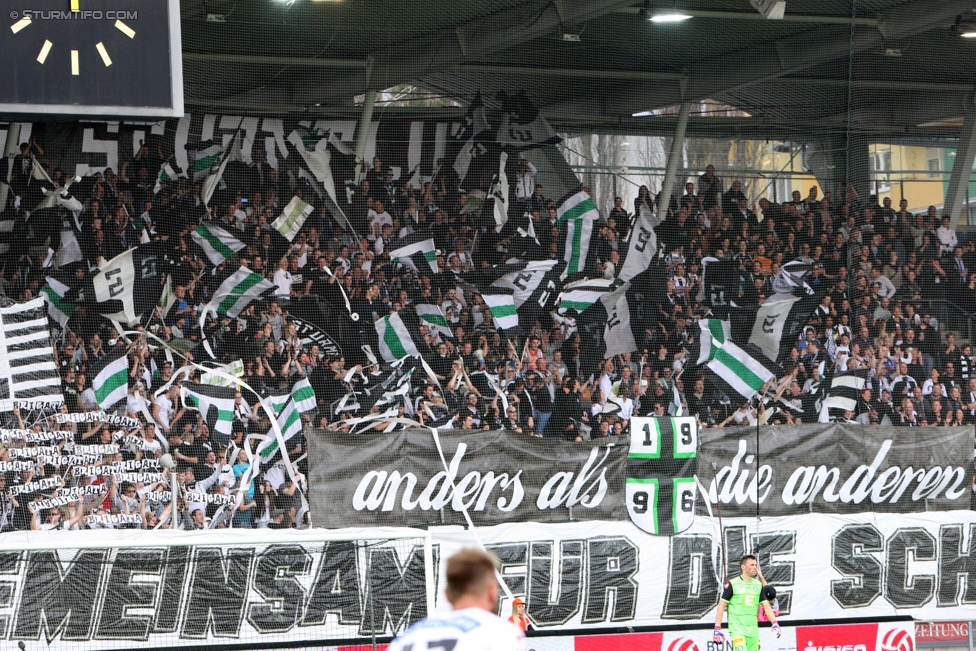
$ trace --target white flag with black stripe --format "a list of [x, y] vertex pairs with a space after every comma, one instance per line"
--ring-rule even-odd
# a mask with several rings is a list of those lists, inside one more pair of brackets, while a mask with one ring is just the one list
[[865, 388], [868, 370], [860, 370], [854, 372], [837, 374], [823, 380], [820, 385], [820, 399], [816, 402], [819, 413], [819, 422], [824, 423], [830, 422], [835, 418], [844, 418], [844, 412], [856, 412], [858, 407], [858, 398], [861, 391]]
[[54, 352], [50, 342], [47, 309], [44, 298], [36, 298], [30, 301], [0, 308], [0, 381], [0, 411], [11, 411], [17, 401], [41, 402], [60, 404], [64, 401], [61, 391], [61, 383], [54, 357]]

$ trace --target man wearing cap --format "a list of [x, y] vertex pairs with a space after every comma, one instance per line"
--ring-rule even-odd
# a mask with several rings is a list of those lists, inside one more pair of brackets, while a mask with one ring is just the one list
[[532, 627], [528, 617], [525, 612], [525, 602], [520, 598], [515, 598], [512, 603], [512, 613], [508, 620], [510, 622], [516, 625], [524, 632], [530, 630]]

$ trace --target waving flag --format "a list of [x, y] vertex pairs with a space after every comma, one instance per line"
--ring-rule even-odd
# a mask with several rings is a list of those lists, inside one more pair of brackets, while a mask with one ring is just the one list
[[281, 215], [273, 222], [272, 226], [280, 232], [290, 243], [301, 229], [310, 214], [314, 211], [314, 207], [296, 196], [286, 205]]
[[76, 308], [76, 305], [65, 300], [64, 296], [69, 290], [69, 286], [52, 276], [46, 278], [47, 284], [41, 288], [41, 292], [48, 306], [48, 313], [51, 318], [61, 326], [65, 326]]
[[560, 310], [573, 309], [580, 314], [597, 302], [606, 294], [610, 292], [610, 285], [614, 282], [609, 279], [584, 279], [564, 286], [558, 300]]
[[214, 171], [203, 179], [200, 197], [204, 205], [208, 205], [213, 194], [222, 178], [225, 169], [228, 163], [232, 161], [244, 162], [244, 158], [241, 149], [240, 134], [238, 131], [227, 149], [223, 150], [219, 156], [219, 163]]
[[291, 391], [291, 397], [299, 411], [304, 414], [313, 411], [317, 408], [316, 396], [308, 378], [303, 378], [294, 384]]
[[191, 164], [194, 182], [201, 181], [207, 177], [215, 166], [219, 164], [220, 156], [223, 151], [223, 147], [217, 143], [209, 147], [193, 152], [193, 159]]
[[0, 308], [0, 381], [0, 410], [12, 411], [14, 401], [29, 401], [53, 403], [62, 403], [61, 381], [55, 361], [47, 315], [43, 298], [34, 299]]
[[415, 270], [419, 271], [411, 258], [415, 254], [421, 254], [427, 262], [434, 273], [438, 272], [436, 247], [433, 238], [426, 233], [418, 231], [390, 244], [389, 256], [392, 261], [397, 261]]
[[557, 209], [558, 221], [566, 224], [566, 241], [564, 259], [567, 263], [566, 274], [572, 274], [581, 272], [585, 266], [594, 224], [599, 217], [599, 213], [590, 195], [580, 190], [563, 201]]
[[440, 306], [432, 304], [416, 304], [416, 310], [421, 322], [433, 330], [453, 339], [454, 334]]
[[68, 300], [79, 304], [86, 303], [90, 309], [112, 320], [126, 324], [137, 323], [142, 315], [153, 311], [159, 302], [167, 275], [172, 262], [166, 254], [163, 243], [154, 242], [129, 249], [114, 258], [82, 281], [77, 288], [69, 290], [64, 297]]
[[488, 308], [497, 328], [501, 330], [506, 330], [519, 327], [519, 319], [513, 295], [509, 294], [482, 294], [483, 299]]
[[523, 151], [561, 142], [561, 139], [555, 132], [523, 90], [513, 95], [509, 95], [504, 91], [500, 91], [497, 96], [502, 112], [497, 135], [497, 142], [508, 150]]
[[763, 355], [759, 349], [751, 344], [742, 349], [731, 340], [729, 322], [711, 319], [699, 321], [700, 334], [697, 349], [689, 356], [699, 365], [705, 364], [711, 373], [707, 376], [711, 382], [729, 395], [738, 394], [749, 400], [762, 390], [765, 384], [776, 377], [776, 365]]
[[220, 265], [225, 260], [246, 247], [244, 243], [223, 228], [212, 223], [202, 222], [191, 235], [193, 242], [197, 244], [214, 266]]
[[129, 372], [128, 361], [125, 347], [120, 345], [116, 347], [103, 357], [100, 364], [91, 370], [92, 382], [92, 387], [98, 403], [101, 408], [107, 410], [127, 397]]
[[645, 201], [640, 207], [638, 219], [630, 236], [629, 246], [618, 276], [621, 280], [629, 280], [649, 267], [650, 263], [657, 251], [657, 237], [654, 229], [662, 222], [666, 211], [660, 211], [661, 215], [657, 217]]
[[252, 302], [266, 292], [274, 289], [275, 285], [259, 274], [242, 266], [219, 286], [208, 306], [206, 312], [213, 312], [235, 318]]
[[467, 175], [473, 158], [479, 153], [479, 147], [484, 148], [483, 143], [477, 141], [486, 139], [485, 134], [490, 134], [490, 126], [487, 119], [486, 111], [479, 92], [469, 106], [463, 122], [455, 136], [455, 143], [456, 151], [453, 162], [453, 167], [460, 181], [463, 182]]
[[375, 324], [379, 339], [379, 347], [384, 359], [389, 362], [397, 360], [407, 356], [419, 357], [420, 354], [407, 328], [398, 313], [394, 313], [377, 320]]
[[197, 410], [202, 414], [209, 427], [215, 432], [227, 436], [231, 436], [235, 405], [236, 389], [214, 385], [185, 382], [181, 384], [181, 396], [187, 406]]

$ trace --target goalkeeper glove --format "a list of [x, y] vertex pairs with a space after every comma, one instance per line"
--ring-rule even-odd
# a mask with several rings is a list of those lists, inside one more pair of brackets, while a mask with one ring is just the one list
[[777, 621], [772, 624], [772, 629], [775, 633], [778, 639], [781, 635], [781, 628]]
[[721, 627], [718, 626], [714, 628], [713, 635], [713, 642], [717, 644], [724, 644], [724, 635], [722, 631]]

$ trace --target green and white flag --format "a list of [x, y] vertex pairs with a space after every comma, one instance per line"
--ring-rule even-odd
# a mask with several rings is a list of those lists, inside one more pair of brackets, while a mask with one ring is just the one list
[[223, 148], [220, 144], [214, 144], [207, 148], [193, 152], [193, 159], [191, 163], [194, 183], [200, 181], [207, 177], [212, 169], [218, 164]]
[[513, 296], [509, 294], [482, 294], [482, 297], [489, 310], [497, 328], [501, 330], [506, 330], [518, 327], [519, 321]]
[[446, 336], [453, 338], [454, 334], [443, 312], [439, 306], [434, 304], [416, 304], [416, 311], [422, 323], [426, 324], [429, 328]]
[[246, 245], [225, 229], [213, 223], [202, 222], [191, 235], [192, 239], [203, 251], [212, 264], [216, 266], [220, 264], [240, 250], [244, 249]]
[[240, 133], [235, 134], [230, 146], [220, 154], [220, 162], [215, 171], [204, 178], [201, 189], [201, 199], [204, 205], [208, 205], [213, 194], [222, 178], [223, 173], [228, 163], [232, 161], [244, 162], [244, 158], [241, 150]]
[[283, 394], [281, 395], [272, 395], [265, 398], [266, 402], [271, 406], [275, 417], [279, 414], [291, 398], [291, 394]]
[[668, 414], [674, 417], [680, 417], [684, 415], [680, 392], [679, 391], [676, 382], [672, 381], [672, 400], [668, 407]]
[[766, 383], [775, 378], [775, 374], [770, 370], [759, 360], [752, 356], [732, 342], [726, 342], [723, 346], [717, 349], [712, 360], [708, 362], [707, 366], [719, 379], [748, 400], [761, 391]]
[[611, 279], [586, 279], [565, 285], [557, 303], [560, 309], [572, 309], [581, 313], [598, 301], [610, 291]]
[[599, 218], [599, 213], [592, 199], [587, 193], [580, 191], [567, 199], [557, 208], [558, 222], [566, 222], [567, 232], [564, 259], [567, 263], [566, 274], [580, 273], [584, 268], [592, 234], [594, 222]]
[[394, 313], [375, 321], [375, 327], [378, 334], [380, 351], [385, 361], [391, 362], [408, 356], [419, 357], [420, 354], [409, 332], [398, 313]]
[[285, 207], [281, 215], [273, 222], [272, 226], [277, 230], [290, 242], [293, 240], [300, 230], [308, 217], [314, 210], [314, 206], [306, 202], [295, 196]]
[[99, 406], [106, 411], [127, 397], [129, 372], [128, 361], [124, 347], [118, 347], [103, 358], [102, 363], [94, 373], [92, 381], [92, 388]]
[[730, 322], [717, 319], [705, 319], [697, 321], [700, 329], [699, 336], [699, 347], [698, 354], [695, 361], [696, 365], [704, 364], [713, 359], [717, 350], [723, 346], [727, 341], [731, 341], [730, 330]]
[[274, 289], [275, 285], [259, 274], [242, 266], [220, 285], [204, 313], [213, 312], [235, 318], [252, 302], [266, 292]]
[[313, 411], [317, 408], [317, 402], [315, 393], [308, 378], [303, 378], [292, 387], [291, 396], [300, 412], [304, 414]]
[[176, 303], [176, 299], [174, 291], [172, 287], [172, 276], [168, 274], [161, 295], [159, 305], [161, 317], [164, 321], [175, 303]]
[[700, 333], [698, 354], [691, 357], [698, 364], [705, 364], [712, 373], [709, 380], [731, 396], [731, 392], [737, 393], [749, 400], [762, 390], [764, 385], [775, 378], [775, 374], [770, 367], [774, 366], [755, 346], [756, 354], [750, 353], [733, 343], [731, 339], [729, 322], [713, 319], [699, 321]]
[[282, 458], [281, 442], [286, 444], [289, 440], [302, 431], [303, 427], [301, 413], [294, 400], [289, 400], [278, 416], [277, 421], [282, 431], [282, 436], [280, 442], [274, 430], [268, 432], [267, 438], [257, 447], [257, 454], [261, 461], [262, 471], [274, 465]]
[[411, 258], [414, 254], [421, 254], [428, 263], [434, 273], [438, 273], [437, 260], [437, 251], [433, 238], [424, 238], [424, 234], [419, 231], [390, 244], [389, 256], [392, 261], [399, 262], [412, 269], [419, 271]]
[[213, 431], [228, 436], [232, 435], [232, 429], [235, 405], [236, 389], [212, 385], [184, 382], [181, 386], [181, 395], [185, 406], [200, 411], [208, 425]]
[[41, 288], [42, 293], [48, 306], [48, 315], [63, 327], [67, 324], [76, 307], [74, 303], [69, 302], [64, 299], [64, 295], [68, 291], [69, 287], [55, 278], [48, 276], [46, 279], [48, 284]]
[[[238, 382], [232, 382], [217, 374], [212, 372], [202, 372], [200, 379], [202, 384], [224, 387], [232, 387], [236, 390], [238, 386]], [[245, 368], [242, 360], [238, 359], [225, 365], [216, 367], [212, 370], [221, 372], [224, 375], [228, 375], [237, 378], [243, 377]]]
[[162, 188], [163, 183], [167, 183], [176, 179], [178, 175], [168, 161], [163, 163], [159, 171], [155, 185], [153, 190], [154, 194], [158, 194]]

